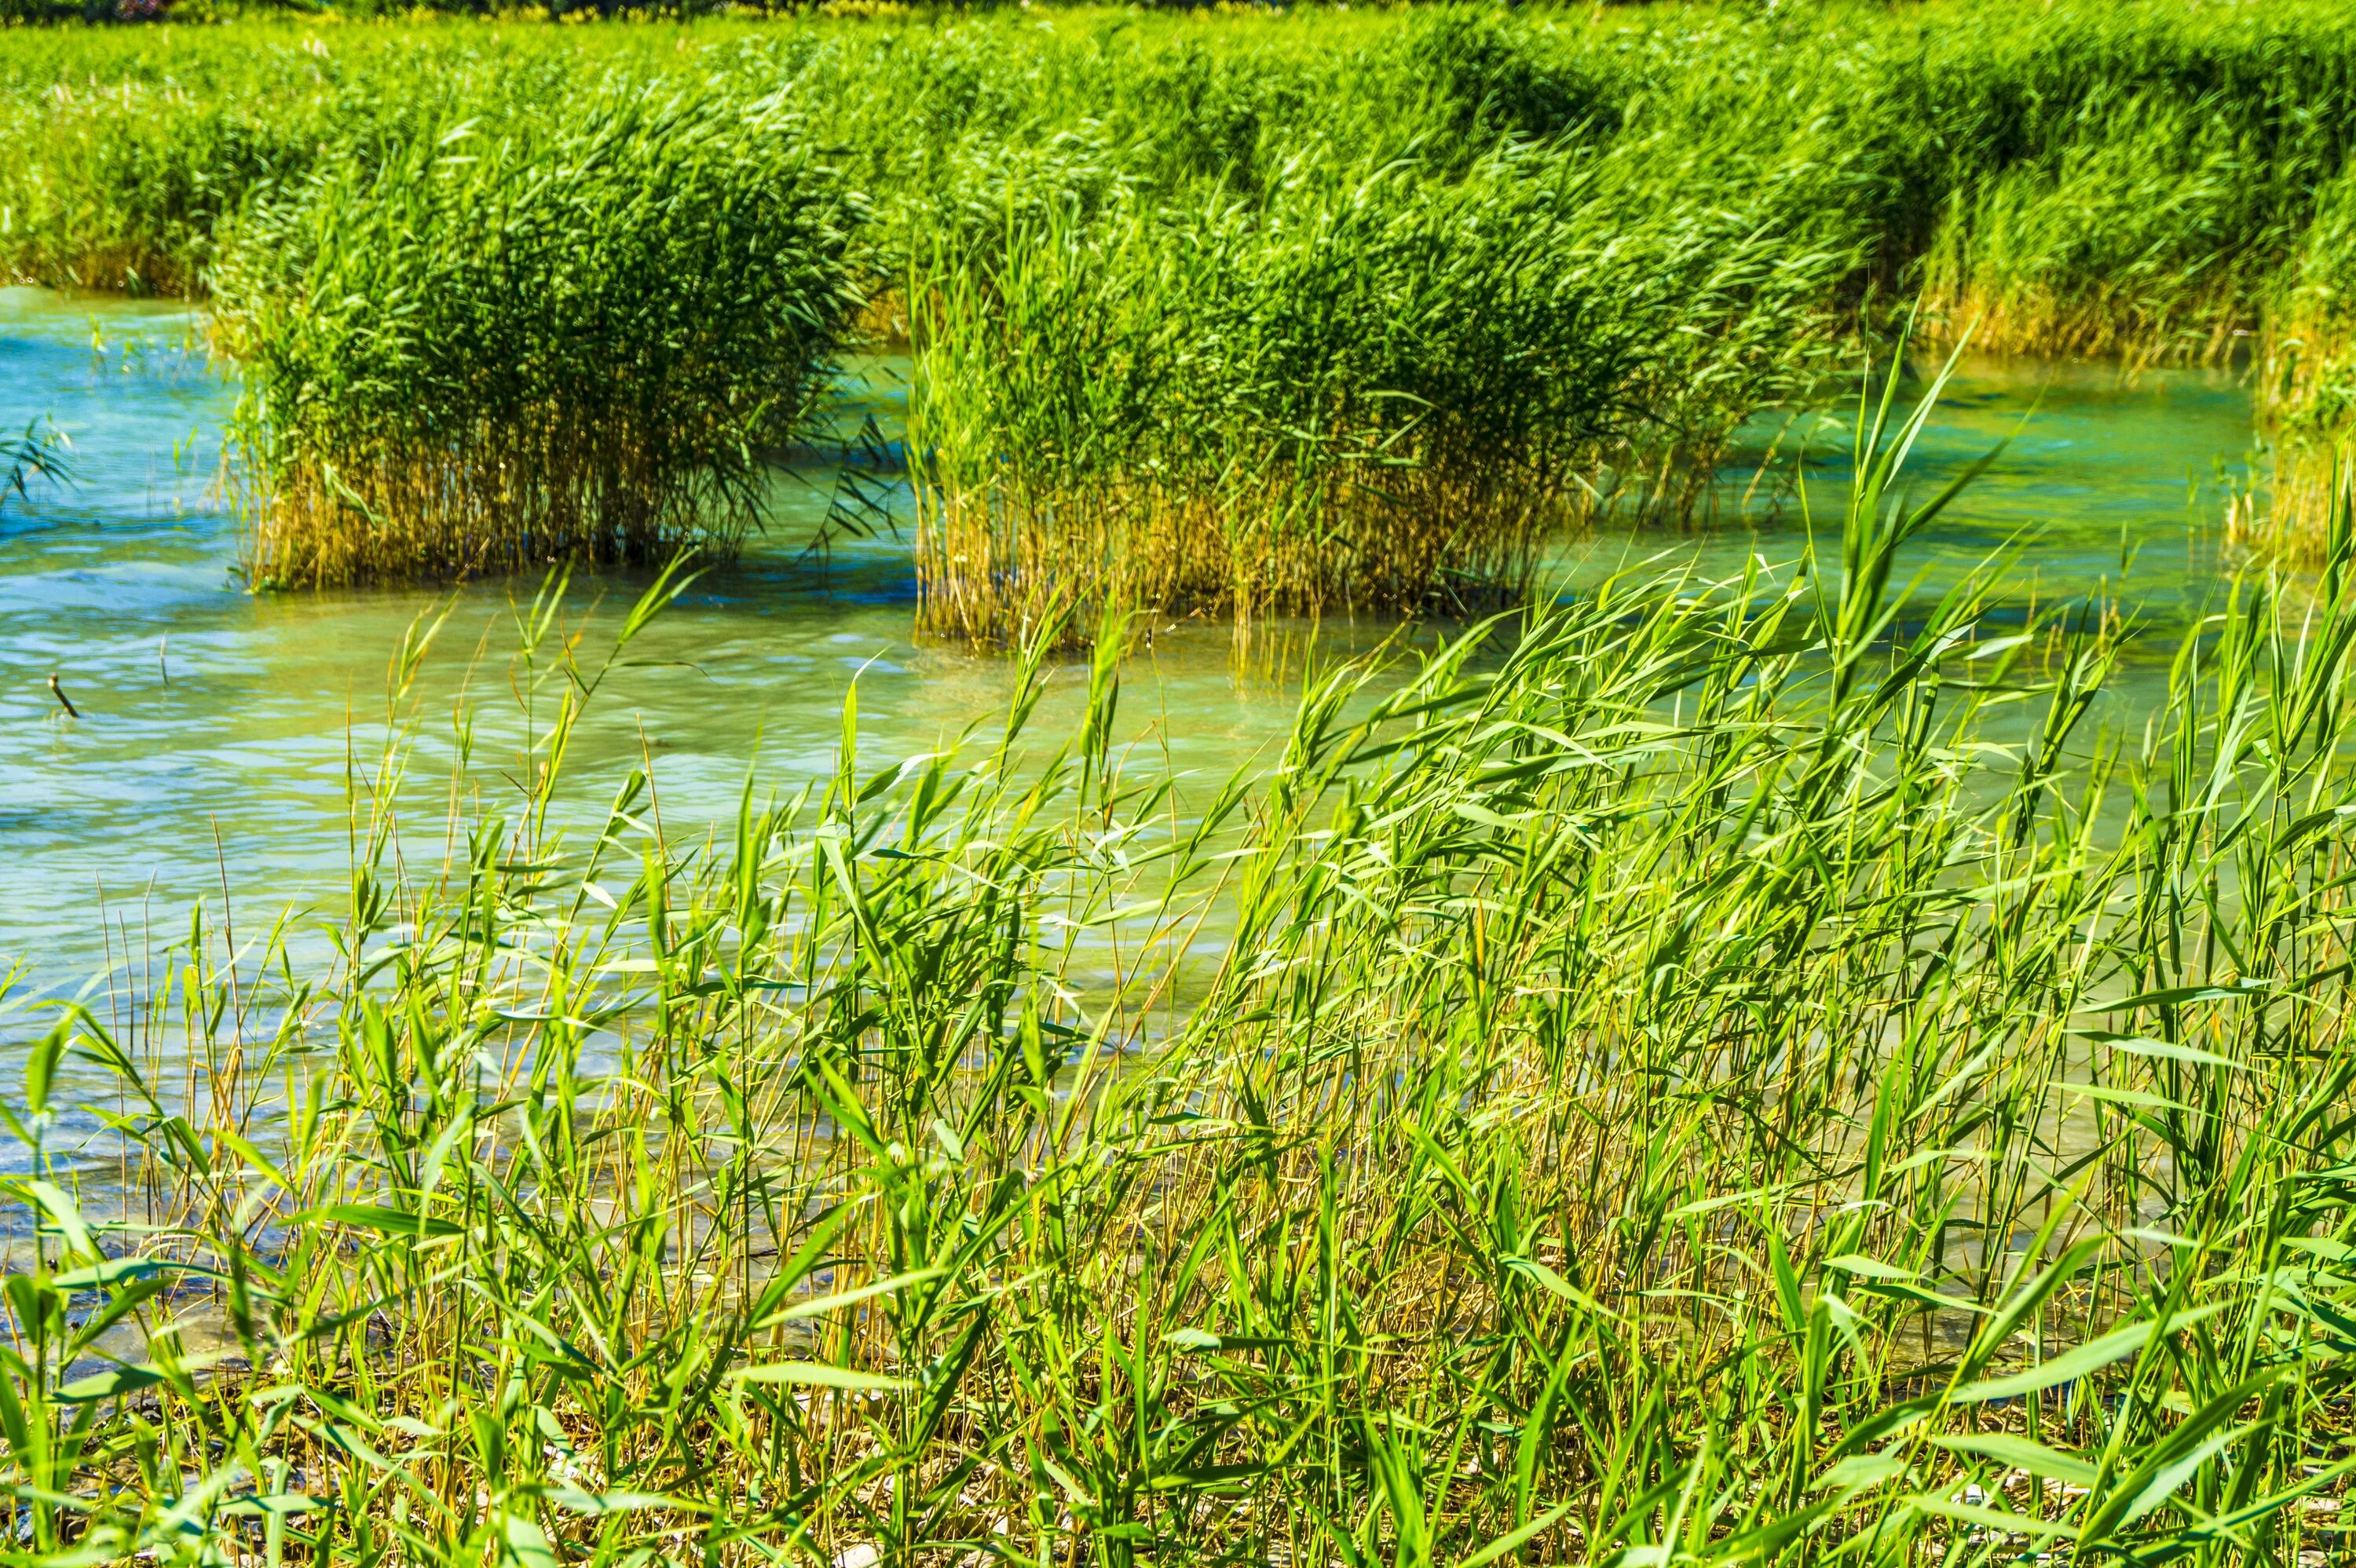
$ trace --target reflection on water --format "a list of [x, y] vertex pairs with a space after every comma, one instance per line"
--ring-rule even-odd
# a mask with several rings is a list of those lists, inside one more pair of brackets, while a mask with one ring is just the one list
[[[193, 321], [178, 307], [0, 290], [0, 427], [48, 414], [72, 437], [81, 480], [10, 507], [0, 525], [0, 959], [25, 958], [41, 985], [70, 985], [104, 964], [98, 900], [135, 927], [223, 889], [245, 904], [332, 903], [346, 883], [348, 736], [382, 717], [386, 669], [410, 624], [443, 600], [419, 590], [251, 596], [237, 580], [236, 523], [212, 487], [233, 386], [204, 358]], [[861, 749], [873, 762], [937, 749], [996, 710], [1011, 682], [1003, 658], [912, 641], [913, 577], [905, 542], [843, 538], [821, 557], [806, 549], [836, 496], [831, 475], [813, 469], [779, 480], [774, 526], [734, 570], [703, 578], [634, 650], [567, 760], [579, 800], [598, 801], [626, 767], [648, 760], [672, 827], [731, 813], [749, 763], [782, 789], [832, 767], [844, 690], [858, 679]], [[2112, 594], [2167, 634], [2211, 602], [2220, 574], [2216, 475], [2249, 445], [2247, 398], [2222, 374], [2155, 371], [2126, 386], [2106, 368], [1968, 363], [1925, 442], [1921, 485], [2011, 437], [2007, 455], [1919, 548], [1935, 584], [2014, 541], [2023, 546], [2005, 589], [2019, 603]], [[1160, 637], [1135, 659], [1121, 711], [1134, 736], [1179, 768], [1220, 776], [1266, 756], [1292, 717], [1290, 682], [1237, 665], [1225, 627], [1195, 624]], [[427, 711], [450, 712], [466, 694], [482, 707], [468, 787], [495, 810], [515, 748], [501, 745], [516, 604], [535, 584], [466, 586], [426, 664]], [[1658, 554], [1731, 574], [1750, 553], [1789, 561], [1805, 544], [1800, 506], [1760, 485], [1752, 521], [1693, 531], [1602, 535], [1566, 549], [1561, 571], [1573, 583]], [[1784, 432], [1775, 473], [1807, 437], [1809, 497], [1819, 518], [1837, 515], [1843, 430]], [[579, 592], [575, 624], [593, 647], [639, 584], [613, 581]], [[843, 417], [893, 426], [898, 398], [889, 366], [873, 366]], [[416, 773], [447, 773], [451, 729], [426, 725]], [[1073, 678], [1040, 718], [1054, 734], [1078, 692]], [[86, 717], [64, 720], [46, 685], [55, 673]], [[1328, 628], [1328, 643], [1368, 643], [1383, 627]], [[1762, 423], [1750, 457], [1754, 468], [1778, 431]]]

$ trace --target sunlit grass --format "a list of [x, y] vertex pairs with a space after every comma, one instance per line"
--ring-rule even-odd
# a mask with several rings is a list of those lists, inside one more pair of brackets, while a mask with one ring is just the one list
[[927, 625], [968, 637], [1014, 644], [1063, 603], [1089, 629], [1103, 607], [1159, 613], [1480, 612], [1525, 594], [1547, 542], [1601, 511], [1684, 517], [1732, 430], [1762, 403], [1806, 391], [1833, 329], [1824, 298], [1847, 260], [1827, 250], [1793, 255], [1761, 216], [1778, 200], [1740, 165], [1661, 184], [1676, 149], [1644, 141], [1604, 160], [1511, 148], [1451, 177], [1407, 160], [1363, 172], [1333, 149], [1306, 150], [1283, 186], [1257, 205], [1218, 196], [1194, 213], [1087, 220], [1076, 206], [1010, 223], [986, 260], [946, 253], [913, 277], [911, 443], [920, 453], [918, 564]]
[[[2111, 722], [2112, 640], [2034, 637], [1987, 619], [1975, 590], [1910, 603], [1899, 556], [1954, 492], [1902, 499], [1897, 467], [1922, 414], [1868, 409], [1853, 506], [1821, 559], [1728, 582], [1633, 582], [1480, 629], [1422, 662], [1348, 664], [1312, 680], [1280, 766], [1227, 786], [1172, 780], [1115, 749], [1119, 635], [1068, 670], [1031, 645], [1010, 709], [937, 757], [862, 758], [851, 709], [833, 775], [780, 799], [751, 784], [735, 822], [694, 843], [665, 836], [638, 773], [569, 832], [562, 755], [606, 668], [562, 635], [561, 586], [524, 613], [515, 687], [539, 715], [510, 797], [448, 822], [401, 818], [423, 626], [389, 687], [385, 751], [355, 763], [352, 897], [327, 951], [202, 913], [160, 965], [26, 1029], [9, 1114], [31, 1168], [8, 1182], [39, 1243], [11, 1276], [1, 1403], [23, 1548], [48, 1556], [460, 1562], [599, 1560], [1387, 1563], [2010, 1561], [2025, 1550], [2242, 1563], [2288, 1559], [2345, 1489], [2350, 1156], [2348, 682], [2356, 590], [2345, 523], [2319, 600], [2292, 608], [2254, 581], [2182, 646], [2157, 705]], [[73, 1157], [64, 1115], [94, 1070], [123, 1153]], [[1042, 691], [1086, 685], [1072, 736], [1030, 732]], [[402, 874], [408, 844], [460, 846], [435, 875]], [[626, 622], [615, 658], [680, 584], [669, 575]]]

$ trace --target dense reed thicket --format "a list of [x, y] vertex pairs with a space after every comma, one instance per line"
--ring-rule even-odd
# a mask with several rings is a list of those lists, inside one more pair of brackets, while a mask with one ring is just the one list
[[[1113, 746], [1119, 660], [1057, 672], [1033, 643], [1005, 724], [958, 752], [873, 767], [846, 731], [834, 776], [780, 802], [749, 786], [732, 834], [672, 842], [638, 773], [569, 831], [562, 745], [601, 683], [542, 597], [516, 677], [532, 724], [512, 799], [452, 821], [403, 818], [420, 636], [388, 692], [384, 751], [354, 769], [354, 888], [329, 949], [199, 912], [185, 939], [16, 1040], [9, 1125], [27, 1147], [6, 1183], [36, 1239], [9, 1279], [0, 1406], [20, 1550], [48, 1560], [1030, 1563], [1996, 1563], [2050, 1549], [2094, 1561], [2301, 1562], [2346, 1495], [2356, 1055], [2347, 1032], [2356, 545], [2343, 511], [2319, 601], [2293, 606], [2254, 581], [2116, 713], [2117, 645], [1990, 624], [1968, 587], [1926, 611], [1895, 593], [1897, 553], [1953, 495], [1899, 500], [1896, 466], [1915, 429], [1883, 408], [1869, 420], [1837, 559], [1725, 582], [1638, 582], [1483, 629], [1422, 663], [1346, 666], [1312, 684], [1280, 767], [1198, 795]], [[1044, 686], [1084, 680], [1085, 719], [1061, 745], [1029, 735]], [[438, 877], [402, 876], [422, 841], [460, 845]], [[78, 1099], [121, 1141], [75, 1147]], [[626, 623], [617, 656], [678, 582], [667, 576]]]
[[1619, 167], [1601, 169], [1513, 149], [1451, 180], [1409, 159], [1361, 174], [1318, 148], [1256, 205], [1220, 193], [1187, 213], [1081, 222], [1066, 213], [1017, 220], [989, 259], [916, 274], [912, 432], [936, 457], [919, 477], [918, 567], [931, 624], [969, 637], [1013, 642], [1064, 604], [1091, 617], [1108, 604], [1265, 611], [1465, 609], [1525, 588], [1545, 544], [1622, 486], [1672, 507], [1677, 484], [1707, 472], [1734, 418], [1796, 381], [1794, 346], [1841, 262], [1829, 251], [1793, 256], [1747, 212], [1684, 193], [1665, 204]]
[[804, 125], [779, 107], [685, 95], [657, 99], [630, 84], [576, 96], [555, 125], [520, 118], [462, 123], [379, 162], [338, 158], [281, 197], [250, 204], [212, 275], [218, 332], [246, 366], [241, 453], [262, 491], [253, 560], [262, 580], [334, 583], [437, 571], [514, 571], [567, 558], [606, 563], [661, 562], [687, 547], [724, 557], [757, 516], [758, 455], [798, 429], [822, 383], [841, 325], [858, 305], [846, 255], [858, 205], [811, 152]]
[[1697, 499], [1721, 435], [1765, 402], [1804, 395], [1827, 350], [1877, 336], [1906, 307], [1990, 347], [2158, 359], [2254, 355], [2281, 463], [2284, 539], [2318, 546], [2324, 474], [2349, 425], [2336, 397], [2344, 173], [2356, 112], [2356, 22], [2323, 3], [2079, 5], [2000, 4], [1169, 16], [1067, 12], [974, 18], [613, 27], [316, 25], [19, 37], [0, 69], [0, 134], [24, 152], [0, 171], [0, 262], [27, 277], [178, 289], [289, 266], [284, 246], [234, 257], [248, 209], [298, 202], [317, 169], [416, 168], [439, 133], [469, 119], [555, 122], [596, 82], [754, 105], [782, 97], [872, 208], [851, 245], [879, 330], [915, 332], [928, 615], [939, 625], [1002, 637], [1034, 617], [1042, 582], [1162, 606], [1468, 603], [1514, 589], [1534, 535], [1604, 501], [1676, 514]]

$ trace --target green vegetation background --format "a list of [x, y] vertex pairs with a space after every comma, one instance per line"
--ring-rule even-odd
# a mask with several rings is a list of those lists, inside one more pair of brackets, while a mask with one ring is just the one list
[[[1687, 516], [1732, 430], [1762, 407], [1805, 397], [1912, 310], [1923, 332], [2003, 350], [2249, 363], [2276, 453], [2276, 542], [2319, 549], [2332, 455], [2348, 427], [2352, 22], [2333, 5], [1997, 4], [1170, 15], [1090, 11], [569, 27], [439, 19], [12, 30], [0, 69], [0, 267], [32, 282], [220, 296], [224, 339], [249, 360], [248, 447], [293, 523], [263, 539], [264, 577], [322, 581], [533, 557], [541, 535], [469, 553], [437, 543], [511, 506], [484, 492], [482, 452], [530, 453], [535, 527], [598, 558], [658, 559], [734, 484], [729, 453], [787, 439], [833, 347], [913, 339], [928, 624], [1001, 641], [1040, 618], [1047, 597], [1199, 608], [1474, 607], [1519, 591], [1540, 539], [1603, 507]], [[384, 184], [439, 191], [486, 146], [553, 167], [579, 104], [678, 98], [720, 125], [757, 112], [809, 223], [695, 237], [627, 219], [629, 256], [582, 235], [612, 288], [668, 245], [674, 276], [780, 276], [751, 310], [809, 325], [760, 349], [717, 327], [734, 305], [681, 296], [673, 320], [708, 319], [726, 372], [694, 387], [661, 379], [708, 349], [584, 300], [560, 321], [519, 262], [503, 283], [466, 272], [493, 187], [437, 196], [439, 219], [322, 247], [298, 236], [390, 167], [440, 174]], [[531, 396], [453, 405], [450, 368], [402, 354], [377, 288], [465, 274], [470, 319], [507, 366], [572, 366]], [[681, 181], [756, 178], [711, 164], [728, 134], [684, 127], [542, 226], [596, 223]], [[589, 475], [550, 432], [600, 418], [564, 389], [635, 379], [680, 424], [633, 423], [637, 480]], [[391, 518], [408, 542], [369, 555], [351, 517]], [[380, 269], [369, 289], [313, 286], [342, 261]], [[769, 264], [714, 263], [694, 246], [755, 246]], [[383, 365], [373, 392], [337, 368], [359, 357]], [[454, 133], [480, 139], [463, 157], [436, 154]]]

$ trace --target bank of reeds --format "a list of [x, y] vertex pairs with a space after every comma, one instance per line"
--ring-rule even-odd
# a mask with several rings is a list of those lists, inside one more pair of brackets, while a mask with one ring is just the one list
[[[1031, 16], [560, 27], [515, 24], [309, 22], [110, 33], [17, 31], [0, 76], [0, 265], [27, 279], [194, 289], [248, 214], [311, 187], [424, 166], [439, 130], [466, 121], [552, 124], [608, 79], [743, 105], [786, 94], [848, 185], [873, 198], [862, 283], [880, 295], [939, 273], [975, 318], [1010, 279], [1054, 272], [1074, 255], [1191, 258], [1228, 228], [1263, 237], [1270, 267], [1308, 220], [1303, 178], [1430, 209], [1391, 217], [1437, 234], [1497, 189], [1500, 160], [1547, 165], [1531, 182], [1564, 185], [1609, 168], [1616, 184], [1574, 244], [1671, 245], [1697, 212], [1727, 216], [1734, 251], [1814, 268], [1809, 294], [1738, 315], [1781, 335], [1754, 352], [1785, 367], [1773, 375], [1644, 381], [1627, 426], [1734, 420], [1827, 346], [1879, 336], [1900, 307], [1922, 299], [1925, 323], [1998, 350], [2113, 354], [2130, 361], [2235, 357], [2245, 345], [2315, 336], [2297, 313], [2356, 120], [2356, 28], [2331, 5], [2003, 4], [1612, 8], [1555, 15], [1452, 6], [1389, 13], [1128, 16], [1078, 9]], [[1416, 561], [1423, 524], [1397, 530], [1402, 591], [1355, 582], [1372, 492], [1320, 458], [1280, 479], [1169, 487], [1113, 465], [1091, 471], [1119, 494], [1078, 509], [1176, 518], [1210, 550], [1238, 542], [1209, 584], [1189, 567], [1175, 601], [1216, 602], [1274, 572], [1269, 595], [1410, 600], [1430, 582]], [[1515, 532], [1435, 442], [1431, 472], [1394, 486], [1473, 518], [1443, 576], [1494, 578], [1489, 539]], [[2345, 435], [2287, 370], [2265, 419], [2308, 448]], [[1334, 389], [1311, 376], [1279, 398], [1249, 380], [1198, 390], [1232, 432], [1248, 404], [1312, 405]], [[1235, 280], [1179, 278], [1181, 315], [1283, 315]], [[2281, 542], [2313, 553], [2326, 513], [2295, 477], [2276, 488]], [[1637, 300], [1628, 316], [1688, 348], [1725, 326], [1715, 299], [1686, 317]], [[1405, 422], [1388, 410], [1349, 431], [1295, 421], [1335, 453], [1382, 446]], [[1370, 364], [1357, 387], [1410, 399], [1447, 364]], [[1673, 496], [1708, 450], [1667, 441], [1645, 449]], [[886, 299], [861, 320], [889, 332], [941, 305]], [[1020, 414], [994, 438], [1016, 466], [1044, 462]], [[1241, 441], [1234, 468], [1269, 470], [1288, 436]], [[1257, 361], [1223, 350], [1195, 377], [1246, 374]], [[1582, 475], [1601, 489], [1633, 470], [1633, 453]], [[984, 342], [954, 357], [968, 370], [1012, 349]], [[1197, 443], [1193, 410], [1152, 422]], [[1539, 485], [1533, 517], [1577, 510]], [[479, 465], [499, 467], [513, 443], [485, 443]], [[1432, 347], [1442, 357], [1479, 337], [1471, 327]], [[1151, 340], [1110, 351], [1121, 362], [1158, 352]], [[1490, 461], [1514, 471], [1525, 455], [1509, 442]], [[964, 399], [989, 405], [991, 371]], [[1264, 514], [1236, 534], [1236, 507]]]
[[395, 159], [323, 167], [282, 197], [251, 204], [212, 272], [217, 329], [245, 368], [237, 453], [258, 517], [251, 563], [257, 581], [305, 585], [539, 568], [556, 559], [626, 564], [666, 560], [685, 549], [724, 559], [758, 516], [759, 457], [798, 428], [828, 372], [841, 324], [858, 306], [848, 252], [858, 203], [812, 152], [803, 123], [776, 104], [655, 96], [626, 82], [593, 91], [558, 123], [466, 123], [415, 140]]
[[[1073, 210], [1016, 215], [985, 265], [946, 259], [917, 279], [911, 443], [920, 453], [917, 565], [928, 625], [972, 638], [1016, 643], [1061, 606], [1094, 622], [1105, 608], [1160, 613], [1483, 610], [1524, 593], [1547, 542], [1605, 505], [1679, 512], [1736, 423], [1762, 402], [1806, 387], [1826, 288], [1849, 260], [1831, 250], [1796, 251], [1757, 220], [1758, 186], [1741, 206], [1699, 194], [1663, 201], [1630, 167], [1676, 160], [1673, 149], [1647, 144], [1633, 158], [1584, 163], [1512, 144], [1455, 179], [1406, 159], [1369, 172], [1310, 152], [1261, 202], [1220, 195], [1194, 211], [1088, 222]], [[1748, 183], [1749, 167], [1717, 171], [1722, 188]]]
[[203, 297], [223, 227], [254, 197], [300, 181], [324, 159], [373, 163], [395, 155], [417, 136], [466, 119], [553, 102], [594, 72], [594, 47], [574, 60], [554, 50], [506, 48], [497, 28], [429, 30], [406, 36], [392, 27], [342, 27], [323, 19], [300, 27], [263, 22], [217, 28], [14, 30], [0, 63], [0, 135], [15, 155], [0, 166], [0, 275], [54, 286]]
[[[388, 697], [385, 752], [355, 765], [353, 898], [327, 951], [200, 911], [182, 944], [10, 1029], [21, 1224], [0, 1386], [17, 1550], [44, 1560], [1025, 1563], [1997, 1563], [2048, 1550], [2088, 1561], [2294, 1562], [2334, 1529], [2349, 1486], [2356, 1058], [2349, 1039], [2350, 677], [2356, 563], [2344, 513], [2319, 602], [2292, 605], [2253, 581], [2122, 709], [2116, 644], [2069, 635], [2043, 663], [1966, 588], [1933, 605], [1903, 601], [1896, 558], [1952, 491], [1903, 500], [1896, 469], [1915, 426], [1883, 408], [1864, 421], [1855, 506], [1804, 573], [1634, 583], [1483, 628], [1423, 663], [1349, 665], [1313, 682], [1279, 767], [1198, 795], [1114, 746], [1118, 660], [1065, 673], [1032, 646], [1004, 723], [915, 763], [861, 757], [851, 719], [834, 775], [781, 800], [749, 786], [734, 827], [693, 845], [666, 838], [640, 773], [567, 830], [562, 741], [600, 684], [536, 606], [518, 688], [539, 717], [512, 799], [455, 822], [402, 820], [414, 639]], [[1086, 684], [1074, 736], [1030, 736], [1043, 689]], [[439, 876], [403, 877], [404, 843], [460, 844]]]

